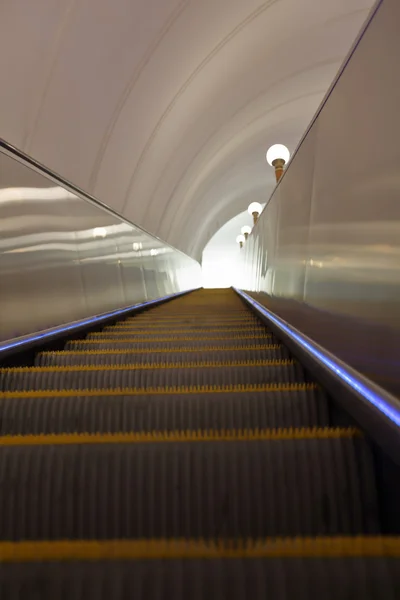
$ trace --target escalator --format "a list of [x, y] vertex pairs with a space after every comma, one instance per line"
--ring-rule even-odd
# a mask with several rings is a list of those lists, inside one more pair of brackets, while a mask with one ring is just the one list
[[32, 366], [3, 368], [0, 377], [0, 598], [15, 600], [47, 599], [96, 600], [215, 599], [362, 598], [400, 599], [400, 538], [388, 515], [391, 478], [383, 480], [374, 445], [320, 387], [279, 341], [232, 290], [199, 290], [66, 343], [63, 350], [39, 352]]

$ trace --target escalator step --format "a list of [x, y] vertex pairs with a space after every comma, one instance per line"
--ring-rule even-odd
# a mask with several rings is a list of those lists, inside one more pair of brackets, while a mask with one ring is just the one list
[[147, 323], [134, 322], [128, 323], [125, 321], [118, 322], [112, 325], [108, 325], [103, 328], [103, 331], [114, 331], [122, 329], [135, 330], [142, 330], [146, 331], [151, 330], [159, 330], [164, 331], [167, 329], [179, 328], [179, 330], [187, 330], [196, 332], [207, 331], [223, 331], [241, 331], [244, 329], [252, 331], [256, 331], [261, 329], [266, 330], [266, 328], [261, 321], [257, 321], [251, 322], [247, 321], [223, 324], [219, 322], [204, 324], [204, 321], [199, 318], [192, 323], [186, 324], [180, 319], [167, 324], [158, 324], [156, 319], [151, 325]]
[[368, 443], [353, 430], [312, 429], [247, 432], [225, 432], [99, 435], [0, 437], [0, 469], [2, 486], [8, 493], [0, 495], [0, 538], [5, 540], [64, 539], [99, 539], [171, 537], [244, 538], [256, 537], [375, 534], [380, 530], [372, 457]]
[[214, 327], [216, 328], [246, 324], [250, 325], [262, 323], [257, 316], [229, 317], [225, 317], [209, 315], [203, 313], [202, 315], [188, 316], [182, 315], [178, 317], [157, 317], [156, 315], [147, 317], [139, 315], [117, 322], [116, 325], [126, 325], [130, 326], [169, 327], [170, 325], [179, 323], [185, 326], [203, 328], [206, 326]]
[[87, 335], [86, 339], [94, 339], [98, 337], [145, 337], [149, 336], [158, 337], [168, 336], [177, 337], [189, 337], [209, 335], [224, 337], [229, 337], [233, 334], [250, 335], [257, 336], [266, 334], [273, 335], [262, 326], [246, 327], [224, 328], [209, 328], [195, 329], [182, 326], [177, 324], [172, 327], [166, 328], [135, 327], [109, 327], [97, 332], [93, 332]]
[[161, 338], [137, 338], [133, 337], [113, 339], [90, 339], [72, 340], [68, 342], [65, 347], [66, 350], [99, 350], [134, 349], [146, 351], [155, 351], [159, 348], [169, 348], [173, 350], [190, 347], [202, 349], [214, 345], [232, 347], [238, 348], [242, 346], [262, 346], [281, 343], [274, 337], [264, 337], [244, 336], [237, 338], [228, 338], [224, 339], [214, 338], [206, 338], [190, 337], [189, 339]]
[[303, 369], [300, 364], [292, 360], [265, 360], [244, 362], [206, 362], [143, 364], [91, 366], [51, 367], [28, 367], [5, 369], [0, 370], [0, 390], [88, 389], [92, 388], [147, 387], [217, 384], [244, 384], [248, 382], [255, 384], [272, 382], [295, 383], [304, 381]]
[[69, 395], [53, 397], [29, 396], [29, 391], [22, 397], [0, 397], [0, 435], [36, 434], [45, 433], [80, 433], [176, 430], [206, 430], [302, 427], [326, 427], [330, 425], [328, 402], [325, 392], [318, 389], [260, 392], [216, 392], [146, 395], [73, 396], [73, 392]]
[[245, 329], [215, 330], [210, 329], [182, 331], [176, 327], [173, 331], [164, 332], [149, 330], [140, 330], [140, 333], [133, 332], [123, 330], [103, 331], [89, 333], [86, 337], [87, 340], [100, 339], [109, 339], [111, 340], [121, 338], [137, 338], [145, 340], [155, 338], [155, 341], [166, 338], [166, 341], [172, 339], [186, 339], [190, 340], [203, 339], [232, 339], [253, 337], [257, 338], [272, 339], [272, 334], [267, 332], [264, 327], [257, 327], [257, 329]]
[[190, 598], [201, 600], [233, 598], [237, 600], [264, 600], [269, 597], [277, 600], [321, 598], [328, 600], [348, 600], [354, 598], [369, 600], [398, 600], [400, 585], [400, 540], [396, 538], [328, 538], [284, 540], [237, 541], [226, 549], [223, 543], [172, 540], [95, 542], [80, 541], [9, 544], [0, 543], [0, 596], [8, 600], [111, 600], [186, 600]]
[[174, 362], [231, 361], [252, 361], [289, 359], [289, 353], [284, 346], [276, 344], [248, 349], [230, 349], [226, 347], [204, 348], [183, 348], [179, 351], [166, 348], [161, 348], [151, 353], [139, 351], [120, 350], [108, 351], [73, 351], [43, 352], [36, 355], [35, 366], [59, 366], [82, 365], [96, 365], [153, 363]]
[[245, 327], [252, 328], [259, 326], [265, 327], [260, 321], [255, 319], [249, 320], [242, 320], [222, 322], [219, 320], [212, 321], [204, 318], [197, 318], [192, 321], [188, 322], [183, 319], [164, 321], [159, 321], [158, 319], [154, 319], [146, 321], [140, 320], [124, 321], [120, 321], [112, 325], [104, 327], [104, 331], [110, 328], [150, 329], [161, 329], [163, 330], [178, 326], [185, 329], [189, 329], [194, 331], [209, 328], [220, 330]]

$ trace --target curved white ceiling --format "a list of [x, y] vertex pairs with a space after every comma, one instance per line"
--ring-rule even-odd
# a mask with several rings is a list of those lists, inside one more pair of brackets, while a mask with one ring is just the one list
[[229, 219], [246, 208], [250, 200], [265, 200], [275, 181], [263, 158], [270, 143], [283, 142], [293, 151], [367, 15], [373, 0], [102, 0], [3, 0], [0, 4], [0, 136], [57, 171], [133, 221], [199, 259], [206, 242]]

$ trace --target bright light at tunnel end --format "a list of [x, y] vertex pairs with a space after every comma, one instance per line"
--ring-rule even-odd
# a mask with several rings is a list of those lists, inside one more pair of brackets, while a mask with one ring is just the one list
[[[316, 359], [323, 364], [338, 377], [363, 397], [367, 401], [374, 406], [397, 426], [400, 427], [400, 411], [391, 405], [385, 398], [374, 391], [353, 375], [341, 365], [325, 355], [316, 348], [302, 335], [297, 333], [291, 328], [285, 325], [284, 321], [274, 315], [267, 309], [244, 292], [234, 287], [236, 292], [255, 308], [257, 312], [261, 313], [269, 320], [276, 324], [282, 330], [295, 340]], [[396, 397], [392, 399], [397, 403]]]

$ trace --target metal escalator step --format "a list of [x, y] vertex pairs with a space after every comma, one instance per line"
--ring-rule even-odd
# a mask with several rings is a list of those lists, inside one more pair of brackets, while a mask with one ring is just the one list
[[179, 338], [136, 338], [134, 337], [113, 339], [96, 339], [72, 340], [68, 342], [65, 347], [66, 350], [112, 349], [137, 349], [147, 351], [155, 350], [158, 348], [164, 348], [177, 349], [191, 347], [196, 347], [200, 349], [212, 345], [234, 347], [247, 346], [262, 346], [280, 343], [275, 337], [266, 337], [242, 336], [235, 338], [228, 338], [224, 339], [216, 338], [200, 338], [194, 337], [177, 339]]
[[176, 327], [173, 331], [163, 332], [144, 329], [139, 332], [120, 331], [102, 331], [90, 333], [85, 338], [89, 340], [96, 339], [113, 339], [134, 337], [145, 339], [159, 338], [176, 339], [218, 339], [242, 337], [271, 338], [272, 334], [266, 331], [264, 327], [258, 327], [257, 329], [243, 330], [242, 329], [218, 330], [205, 329], [196, 331], [186, 331]]
[[186, 326], [196, 328], [200, 328], [207, 326], [218, 328], [231, 327], [245, 325], [261, 324], [261, 321], [256, 317], [229, 319], [217, 317], [208, 317], [204, 314], [201, 318], [197, 317], [190, 318], [182, 316], [175, 318], [165, 319], [153, 317], [154, 318], [146, 318], [138, 316], [136, 317], [119, 321], [115, 325], [150, 327], [168, 327], [177, 323], [181, 323]]
[[123, 350], [105, 351], [71, 351], [43, 352], [36, 355], [35, 366], [98, 365], [148, 363], [177, 362], [223, 361], [277, 360], [289, 358], [289, 353], [285, 347], [276, 344], [262, 347], [257, 347], [246, 349], [230, 349], [218, 346], [214, 349], [184, 348], [180, 350], [172, 350], [168, 348], [162, 348], [150, 353], [148, 352]]
[[181, 323], [178, 323], [168, 328], [156, 327], [139, 326], [134, 327], [110, 326], [106, 327], [101, 331], [90, 334], [87, 336], [96, 337], [106, 335], [123, 335], [127, 336], [134, 335], [152, 335], [156, 336], [169, 335], [187, 335], [189, 336], [206, 334], [231, 334], [232, 332], [246, 334], [270, 333], [266, 329], [262, 324], [249, 326], [247, 325], [231, 327], [204, 327], [189, 327]]
[[93, 389], [123, 387], [158, 387], [167, 386], [225, 384], [244, 384], [250, 382], [254, 384], [272, 382], [295, 383], [304, 381], [304, 374], [302, 366], [293, 360], [262, 360], [264, 361], [234, 362], [207, 362], [144, 364], [56, 367], [27, 367], [4, 369], [0, 370], [0, 389], [5, 391], [10, 390], [85, 389]]
[[180, 319], [205, 319], [209, 321], [230, 321], [257, 320], [258, 318], [252, 311], [248, 310], [238, 313], [228, 309], [223, 311], [216, 311], [209, 307], [204, 310], [195, 312], [191, 312], [183, 310], [167, 313], [156, 312], [154, 309], [148, 312], [139, 313], [122, 320], [127, 321], [134, 321], [138, 319], [153, 322], [155, 318], [158, 321], [166, 321]]
[[[380, 530], [372, 459], [368, 443], [351, 430], [265, 432], [266, 439], [236, 440], [233, 432], [224, 432], [220, 439], [232, 441], [215, 441], [208, 431], [203, 437], [213, 441], [197, 441], [199, 436], [182, 433], [172, 434], [139, 434], [108, 436], [58, 436], [49, 436], [0, 438], [0, 469], [2, 485], [8, 493], [0, 495], [0, 538], [4, 540], [67, 539], [100, 539], [170, 537], [220, 537], [239, 538], [281, 536], [375, 534]], [[254, 432], [261, 438], [265, 434]]]
[[8, 391], [4, 392], [0, 391], [0, 398], [49, 397], [59, 397], [68, 395], [77, 396], [115, 396], [128, 395], [175, 394], [222, 393], [264, 392], [303, 391], [314, 390], [318, 389], [318, 385], [314, 383], [306, 383], [277, 383], [255, 384], [219, 385], [169, 386], [160, 387], [130, 388], [97, 389], [93, 388], [84, 390], [52, 390]]
[[[311, 558], [278, 556], [269, 558], [195, 558], [190, 560], [186, 558], [168, 559], [161, 553], [160, 558], [130, 560], [126, 559], [87, 560], [81, 563], [76, 560], [60, 560], [8, 562], [0, 566], [0, 594], [6, 600], [133, 600], [186, 600], [190, 598], [197, 600], [222, 599], [232, 598], [236, 600], [264, 600], [269, 597], [278, 600], [321, 598], [325, 600], [346, 600], [357, 598], [364, 600], [398, 600], [400, 583], [399, 555], [356, 556], [346, 555], [333, 558], [323, 556]], [[69, 542], [59, 543], [68, 550]], [[49, 551], [55, 551], [54, 545], [48, 544]], [[32, 553], [36, 550], [36, 544], [31, 544]], [[102, 544], [96, 543], [96, 547], [102, 548]]]
[[152, 322], [133, 322], [129, 323], [125, 322], [118, 322], [113, 325], [109, 325], [103, 328], [104, 331], [123, 330], [127, 329], [136, 331], [137, 330], [159, 330], [166, 331], [172, 328], [178, 327], [181, 329], [193, 331], [210, 330], [223, 331], [233, 329], [249, 329], [251, 330], [266, 327], [260, 322], [240, 322], [223, 324], [219, 323], [199, 322], [199, 319], [193, 321], [193, 323], [187, 323], [180, 319], [169, 324], [159, 323], [156, 319]]
[[78, 396], [74, 395], [38, 397], [27, 394], [19, 399], [14, 396], [0, 397], [0, 436], [52, 433], [94, 433], [150, 431], [256, 429], [318, 427], [328, 427], [330, 423], [328, 401], [324, 391], [317, 389], [299, 390], [247, 392], [216, 392], [140, 395]]
[[163, 318], [156, 317], [155, 314], [152, 318], [139, 315], [134, 317], [119, 321], [115, 324], [125, 324], [129, 326], [139, 326], [148, 327], [156, 326], [169, 327], [169, 326], [177, 323], [181, 323], [190, 327], [195, 326], [202, 327], [206, 326], [221, 327], [233, 326], [245, 324], [248, 325], [259, 324], [262, 322], [255, 315], [247, 318], [233, 318], [216, 317], [204, 314], [201, 316], [185, 317], [183, 314], [177, 317]]

